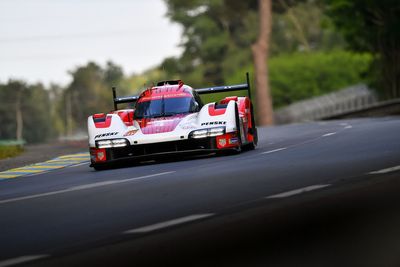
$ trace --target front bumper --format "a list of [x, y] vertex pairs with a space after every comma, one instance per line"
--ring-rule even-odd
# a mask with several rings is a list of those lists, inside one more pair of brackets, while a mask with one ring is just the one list
[[226, 134], [213, 137], [201, 138], [195, 138], [176, 141], [154, 143], [150, 144], [130, 145], [125, 147], [103, 148], [102, 149], [94, 148], [90, 148], [91, 160], [91, 167], [105, 164], [117, 161], [134, 159], [139, 158], [144, 159], [148, 158], [153, 159], [167, 155], [173, 154], [190, 153], [209, 153], [227, 150], [236, 149], [241, 146], [236, 132], [232, 133], [226, 133]]
[[[216, 137], [209, 137], [211, 138], [195, 139], [191, 139], [158, 143], [138, 145], [132, 145], [125, 147], [100, 149], [92, 148], [90, 149], [91, 159], [91, 166], [97, 165], [101, 165], [117, 161], [127, 160], [141, 158], [139, 159], [154, 158], [171, 154], [190, 153], [208, 153], [218, 151], [216, 140]], [[101, 157], [100, 161], [96, 153], [103, 153], [106, 157]]]

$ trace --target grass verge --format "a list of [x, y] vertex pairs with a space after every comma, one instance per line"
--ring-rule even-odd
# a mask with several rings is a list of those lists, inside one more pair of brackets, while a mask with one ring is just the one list
[[1, 141], [0, 144], [0, 159], [11, 158], [9, 157], [14, 157], [20, 154], [24, 151], [23, 142], [11, 141]]

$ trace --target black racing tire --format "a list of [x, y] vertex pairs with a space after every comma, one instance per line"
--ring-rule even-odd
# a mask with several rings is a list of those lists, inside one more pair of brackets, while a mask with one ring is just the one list
[[246, 145], [246, 146], [248, 150], [254, 150], [256, 146], [253, 141], [249, 143]]
[[236, 153], [240, 153], [242, 150], [242, 146], [241, 129], [240, 120], [239, 116], [238, 107], [236, 103], [235, 104], [235, 123], [236, 121], [237, 134], [239, 145], [238, 147], [234, 149]]
[[250, 128], [247, 130], [252, 132], [251, 133], [253, 136], [253, 141], [248, 144], [248, 149], [250, 150], [254, 150], [257, 145], [258, 141], [258, 134], [257, 129], [255, 125], [255, 121], [254, 117], [253, 106], [254, 105], [250, 104], [251, 120], [252, 128]]
[[110, 168], [110, 166], [106, 165], [93, 165], [92, 168], [93, 166], [94, 170], [99, 171], [106, 170]]

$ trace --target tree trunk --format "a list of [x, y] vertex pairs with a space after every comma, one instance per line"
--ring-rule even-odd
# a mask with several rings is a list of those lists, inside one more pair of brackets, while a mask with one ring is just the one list
[[23, 136], [23, 120], [21, 106], [22, 88], [19, 88], [17, 94], [15, 106], [16, 118], [16, 139], [19, 141], [21, 141]]
[[74, 92], [70, 91], [66, 91], [65, 97], [66, 99], [66, 110], [65, 108], [66, 116], [66, 135], [69, 136], [67, 137], [72, 136], [72, 93]]
[[267, 66], [270, 36], [272, 25], [272, 13], [271, 0], [259, 0], [259, 33], [258, 40], [252, 46], [252, 51], [254, 64], [256, 85], [256, 93], [257, 115], [259, 125], [273, 125], [273, 112], [271, 95], [269, 86], [268, 71], [268, 64]]

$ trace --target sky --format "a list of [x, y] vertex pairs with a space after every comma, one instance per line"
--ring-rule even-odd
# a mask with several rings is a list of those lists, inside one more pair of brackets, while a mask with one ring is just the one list
[[21, 79], [30, 83], [41, 82], [45, 84], [55, 83], [66, 85], [72, 80], [68, 72], [88, 62], [93, 61], [103, 66], [109, 59], [123, 68], [125, 74], [139, 73], [160, 63], [165, 57], [177, 55], [181, 53], [179, 46], [182, 29], [179, 25], [170, 22], [166, 16], [167, 8], [163, 0], [0, 0], [0, 82], [4, 83], [10, 79]]

